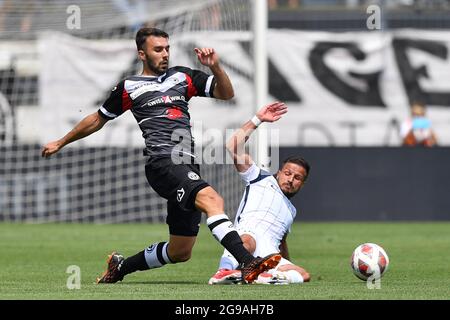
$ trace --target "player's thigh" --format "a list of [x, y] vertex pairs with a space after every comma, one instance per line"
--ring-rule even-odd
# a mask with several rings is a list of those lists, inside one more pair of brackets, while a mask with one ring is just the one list
[[196, 210], [195, 201], [198, 192], [210, 185], [200, 177], [199, 165], [193, 164], [174, 164], [170, 158], [165, 158], [148, 162], [145, 168], [147, 179], [150, 185], [158, 194], [166, 199], [170, 202], [176, 202], [184, 210]]
[[208, 217], [213, 215], [220, 214], [224, 214], [224, 202], [222, 197], [210, 186], [208, 186], [198, 191], [196, 195], [195, 202], [195, 207], [201, 211], [206, 213]]
[[196, 237], [199, 231], [201, 219], [201, 212], [195, 209], [188, 210], [180, 206], [179, 202], [173, 201], [167, 201], [167, 213], [166, 222], [169, 227], [169, 232], [171, 236]]
[[163, 158], [156, 161], [149, 161], [145, 166], [145, 172], [147, 180], [149, 184], [157, 194], [168, 200], [171, 196], [174, 190], [177, 186], [176, 182], [172, 179], [168, 179], [170, 174], [171, 160], [168, 158]]

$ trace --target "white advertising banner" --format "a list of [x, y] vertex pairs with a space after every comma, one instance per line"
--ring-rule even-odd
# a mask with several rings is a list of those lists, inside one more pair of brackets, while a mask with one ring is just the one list
[[[401, 146], [400, 125], [410, 115], [410, 105], [414, 100], [427, 104], [427, 112], [440, 145], [450, 145], [450, 32], [407, 30], [387, 32], [356, 32], [347, 33], [307, 32], [287, 30], [269, 30], [268, 37], [270, 95], [268, 102], [275, 100], [286, 101], [290, 113], [278, 122], [265, 127], [279, 129], [280, 146]], [[63, 136], [84, 116], [97, 110], [112, 88], [127, 72], [136, 71], [136, 48], [133, 40], [109, 41], [82, 40], [59, 34], [47, 34], [41, 38], [39, 47], [42, 61], [42, 70], [40, 76], [40, 97], [43, 128], [40, 139], [44, 142]], [[230, 104], [206, 98], [192, 98], [190, 106], [196, 140], [209, 140], [204, 136], [215, 136], [217, 131], [237, 127], [253, 115], [252, 60], [244, 41], [220, 40], [212, 33], [207, 37], [178, 41], [175, 36], [171, 40], [171, 66], [183, 65], [198, 69], [193, 48], [197, 46], [215, 47], [235, 89], [235, 97]], [[127, 112], [84, 141], [85, 145], [126, 145], [143, 146], [141, 133], [131, 113]]]
[[[42, 130], [40, 132], [42, 143], [59, 139], [72, 129], [82, 118], [98, 110], [101, 104], [101, 99], [106, 98], [121, 76], [131, 64], [136, 55], [136, 49], [132, 41], [114, 40], [102, 41], [86, 40], [59, 33], [48, 32], [42, 35], [38, 43], [38, 48], [41, 59], [41, 71], [39, 75], [39, 95]], [[130, 117], [123, 117], [120, 130], [110, 130], [114, 125], [98, 132], [87, 139], [82, 140], [78, 143], [89, 145], [113, 145], [121, 143], [121, 131], [126, 130], [128, 126], [135, 125]]]

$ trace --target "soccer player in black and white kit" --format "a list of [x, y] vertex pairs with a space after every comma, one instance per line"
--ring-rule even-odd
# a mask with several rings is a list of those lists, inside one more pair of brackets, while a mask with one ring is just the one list
[[233, 87], [227, 75], [220, 65], [218, 56], [213, 48], [195, 48], [195, 52], [200, 63], [210, 68], [212, 76], [201, 71], [179, 66], [169, 68], [170, 47], [168, 34], [160, 29], [152, 28], [141, 28], [135, 36], [139, 59], [143, 62], [143, 71], [141, 75], [129, 77], [119, 82], [113, 89], [109, 97], [97, 112], [87, 116], [62, 138], [44, 145], [41, 156], [48, 157], [57, 152], [67, 144], [87, 136], [99, 130], [110, 120], [114, 119], [128, 110], [132, 112], [142, 131], [146, 146], [144, 153], [149, 157], [145, 167], [145, 171], [149, 184], [161, 196], [167, 200], [167, 220], [170, 236], [169, 241], [156, 243], [126, 259], [118, 253], [114, 252], [107, 257], [108, 269], [97, 279], [97, 283], [114, 283], [122, 280], [124, 276], [136, 271], [157, 268], [170, 263], [184, 262], [189, 260], [199, 229], [202, 211], [207, 215], [207, 224], [214, 236], [236, 259], [240, 264], [244, 281], [251, 284], [259, 274], [275, 266], [281, 260], [281, 255], [273, 254], [263, 257], [255, 257], [246, 250], [240, 237], [229, 218], [224, 212], [224, 202], [220, 195], [206, 182], [200, 176], [199, 166], [194, 163], [193, 144], [190, 127], [190, 115], [188, 111], [188, 102], [194, 96], [209, 97], [226, 100], [234, 96]]

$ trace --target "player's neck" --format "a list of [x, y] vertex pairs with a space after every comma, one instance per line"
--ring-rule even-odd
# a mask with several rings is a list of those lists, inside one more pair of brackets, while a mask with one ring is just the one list
[[155, 73], [155, 72], [148, 68], [144, 67], [142, 72], [141, 75], [144, 76], [154, 77], [158, 77], [164, 74], [165, 73], [159, 74]]
[[157, 77], [160, 76], [154, 73], [154, 72], [143, 70], [143, 73], [142, 71], [141, 76]]

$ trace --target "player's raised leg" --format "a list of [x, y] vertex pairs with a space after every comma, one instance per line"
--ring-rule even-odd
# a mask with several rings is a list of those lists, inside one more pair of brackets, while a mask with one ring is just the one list
[[241, 239], [228, 217], [224, 212], [224, 202], [221, 196], [211, 187], [208, 187], [201, 190], [197, 195], [195, 202], [196, 207], [207, 214], [207, 224], [213, 235], [236, 259], [240, 263], [246, 264], [253, 260], [253, 255], [248, 252], [244, 247]]
[[235, 258], [240, 265], [243, 280], [249, 283], [253, 282], [261, 272], [263, 272], [276, 266], [281, 258], [280, 254], [273, 254], [263, 258], [257, 257], [256, 259], [244, 246], [241, 238], [226, 214], [224, 212], [224, 202], [222, 197], [210, 186], [203, 189], [198, 192], [195, 200], [195, 204], [198, 209], [207, 214], [207, 224], [213, 235]]

